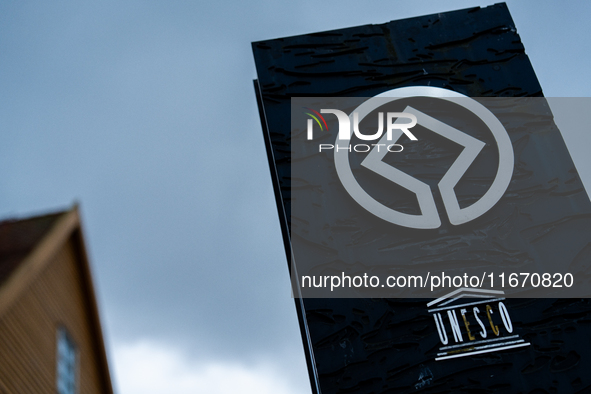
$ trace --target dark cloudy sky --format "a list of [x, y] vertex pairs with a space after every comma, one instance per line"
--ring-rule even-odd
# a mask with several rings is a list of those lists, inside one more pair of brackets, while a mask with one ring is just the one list
[[[80, 203], [115, 383], [119, 394], [186, 393], [226, 393], [289, 394], [310, 392], [274, 202], [252, 83], [256, 75], [249, 42], [391, 20], [493, 3], [478, 1], [240, 1], [43, 1], [5, 0], [0, 3], [0, 217], [24, 216]], [[591, 1], [509, 1], [507, 3], [546, 96], [591, 96], [591, 41]], [[591, 145], [589, 134], [577, 129], [565, 137], [584, 181], [591, 186], [591, 162], [585, 148]]]

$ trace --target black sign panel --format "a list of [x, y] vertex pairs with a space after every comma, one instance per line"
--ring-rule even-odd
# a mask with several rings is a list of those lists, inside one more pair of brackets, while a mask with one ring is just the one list
[[[314, 393], [497, 392], [521, 393], [538, 392], [585, 392], [591, 388], [591, 377], [585, 374], [591, 367], [589, 344], [591, 305], [588, 299], [507, 299], [495, 294], [483, 299], [462, 298], [458, 293], [439, 299], [331, 299], [295, 298]], [[292, 258], [290, 235], [292, 178], [290, 120], [291, 97], [372, 97], [391, 89], [412, 86], [427, 86], [447, 89], [471, 97], [542, 97], [542, 92], [505, 4], [477, 8], [353, 28], [253, 43], [258, 77], [255, 85], [288, 260]], [[569, 155], [562, 160], [564, 172], [570, 173], [568, 194], [585, 193]], [[584, 265], [591, 260], [591, 245], [578, 249], [575, 259]], [[564, 142], [554, 141], [565, 152]], [[540, 237], [549, 228], [540, 228]], [[536, 185], [528, 193], [536, 193]]]

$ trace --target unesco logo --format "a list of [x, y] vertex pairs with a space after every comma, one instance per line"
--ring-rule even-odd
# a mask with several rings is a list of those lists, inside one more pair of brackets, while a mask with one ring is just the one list
[[503, 291], [468, 288], [460, 288], [427, 304], [428, 311], [434, 319], [441, 345], [437, 353], [436, 361], [451, 359], [530, 346], [531, 344], [523, 339], [516, 332], [508, 309], [506, 305]]
[[511, 141], [504, 127], [491, 111], [478, 102], [464, 95], [445, 89], [433, 87], [406, 87], [388, 91], [366, 101], [351, 113], [349, 120], [339, 119], [339, 133], [344, 132], [351, 136], [351, 124], [358, 124], [366, 116], [384, 104], [407, 98], [426, 97], [455, 104], [479, 118], [492, 134], [498, 153], [498, 166], [494, 180], [486, 192], [477, 201], [466, 207], [461, 207], [454, 189], [468, 169], [485, 147], [485, 143], [449, 125], [410, 106], [406, 107], [396, 121], [388, 122], [387, 131], [367, 154], [360, 165], [379, 175], [384, 182], [392, 182], [415, 194], [420, 208], [420, 215], [404, 213], [383, 204], [373, 197], [359, 184], [352, 171], [349, 158], [351, 150], [348, 140], [337, 137], [334, 144], [334, 160], [338, 178], [347, 192], [359, 205], [372, 214], [388, 222], [404, 227], [416, 229], [437, 229], [442, 225], [431, 188], [428, 184], [387, 163], [383, 159], [394, 150], [379, 148], [396, 142], [405, 132], [408, 136], [409, 119], [419, 125], [461, 146], [461, 152], [437, 185], [442, 199], [445, 212], [452, 225], [460, 225], [471, 221], [486, 213], [498, 202], [505, 192], [511, 180], [514, 166], [514, 156]]

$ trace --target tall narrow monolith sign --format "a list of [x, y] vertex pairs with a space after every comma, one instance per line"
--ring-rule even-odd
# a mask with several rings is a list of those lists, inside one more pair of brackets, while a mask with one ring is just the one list
[[[257, 70], [256, 93], [279, 214], [294, 297], [314, 393], [504, 392], [583, 392], [591, 387], [589, 337], [591, 326], [591, 204], [551, 112], [577, 98], [553, 99], [545, 98], [505, 3], [396, 21], [252, 43]], [[571, 123], [584, 128], [584, 114]]]

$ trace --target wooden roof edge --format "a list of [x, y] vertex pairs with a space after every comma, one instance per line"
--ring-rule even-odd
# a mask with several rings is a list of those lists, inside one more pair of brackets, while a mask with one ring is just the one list
[[3, 315], [44, 268], [70, 235], [76, 226], [80, 224], [76, 205], [71, 210], [65, 211], [52, 227], [33, 248], [0, 288], [0, 317]]
[[113, 392], [101, 323], [95, 294], [93, 281], [82, 230], [78, 207], [76, 203], [70, 210], [66, 211], [62, 215], [21, 263], [0, 288], [0, 318], [21, 295], [52, 260], [52, 258], [67, 241], [71, 237], [75, 245], [76, 261], [79, 266], [85, 299], [93, 333], [93, 342], [98, 359], [101, 376], [106, 394], [112, 394]]
[[93, 278], [92, 271], [88, 257], [84, 236], [79, 213], [77, 204], [72, 208], [76, 215], [78, 224], [73, 230], [73, 240], [77, 245], [76, 251], [79, 255], [77, 260], [80, 264], [81, 273], [85, 292], [89, 315], [93, 332], [93, 342], [95, 346], [95, 352], [99, 359], [101, 374], [104, 386], [104, 394], [113, 394], [113, 390], [111, 377], [102, 328]]

